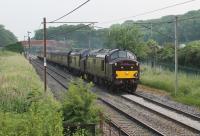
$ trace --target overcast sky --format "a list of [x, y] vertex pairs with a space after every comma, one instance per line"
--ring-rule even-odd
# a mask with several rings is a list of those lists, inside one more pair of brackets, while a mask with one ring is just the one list
[[[156, 9], [183, 2], [188, 0], [91, 0], [89, 2], [77, 11], [61, 20], [62, 21], [96, 21], [100, 23], [96, 25], [98, 26], [107, 27], [114, 23], [120, 23], [126, 20], [136, 20], [158, 18], [162, 16], [169, 15], [173, 15], [186, 13], [187, 11], [200, 9], [200, 0], [196, 0], [190, 3], [184, 5], [178, 6], [160, 11], [155, 13], [137, 17], [133, 18], [129, 18], [121, 20], [116, 19], [133, 16], [137, 14]], [[24, 36], [28, 30], [32, 32], [32, 37], [34, 34], [34, 30], [38, 29], [39, 25], [42, 21], [43, 17], [47, 17], [47, 21], [51, 21], [61, 16], [70, 11], [82, 3], [87, 0], [0, 0], [0, 24], [2, 24], [11, 31], [17, 36], [19, 40], [23, 40]]]

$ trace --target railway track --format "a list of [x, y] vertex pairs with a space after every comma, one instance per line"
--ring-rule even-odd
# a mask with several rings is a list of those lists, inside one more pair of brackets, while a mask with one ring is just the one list
[[169, 105], [162, 103], [158, 101], [152, 99], [136, 92], [135, 95], [136, 96], [141, 98], [147, 101], [160, 106], [173, 111], [183, 115], [187, 117], [200, 122], [200, 117], [192, 113], [187, 112], [180, 109], [178, 109]]
[[[158, 122], [151, 123], [153, 122], [151, 119], [150, 123], [146, 121], [141, 119], [139, 114], [137, 116], [137, 112], [139, 113], [138, 111], [134, 109], [132, 109], [133, 105], [133, 100], [130, 99], [124, 96], [114, 96], [113, 101], [110, 96], [107, 97], [104, 93], [103, 96], [101, 91], [99, 98], [100, 101], [109, 107], [120, 113], [121, 117], [120, 118], [126, 117], [129, 121], [132, 121], [132, 124], [135, 124], [135, 122], [137, 122], [136, 124], [138, 125], [143, 128], [143, 132], [145, 129], [145, 131], [148, 130], [149, 131], [149, 135], [174, 135], [181, 134], [183, 135], [184, 133], [188, 135], [198, 135], [200, 131], [195, 129], [191, 127], [181, 123], [175, 120], [172, 120], [175, 122], [169, 121], [168, 122], [169, 131], [166, 131], [161, 128], [156, 129], [156, 126], [153, 125], [157, 123]], [[47, 68], [47, 73], [55, 80], [65, 88], [68, 89], [65, 81], [65, 83], [64, 84], [62, 80], [71, 80], [67, 74], [63, 72], [64, 73], [57, 72], [55, 68], [51, 66]], [[134, 131], [133, 132], [130, 130], [130, 126], [129, 128], [124, 127], [123, 129], [124, 135], [136, 135]], [[157, 120], [162, 119], [164, 120], [162, 115], [159, 113], [154, 111], [153, 110], [153, 114], [158, 114], [160, 115], [156, 115], [157, 117], [154, 115], [154, 119], [157, 118]], [[38, 67], [43, 68], [39, 62], [35, 62], [33, 63], [37, 63]], [[149, 108], [145, 107], [148, 111], [145, 112], [152, 112], [152, 109], [147, 109]], [[143, 97], [138, 95], [139, 98]], [[147, 101], [148, 99], [146, 98], [142, 98], [145, 99]], [[140, 105], [140, 109], [142, 106], [143, 105]], [[121, 99], [121, 101], [119, 101], [120, 97]], [[118, 99], [119, 100], [117, 102], [116, 99]], [[138, 104], [137, 102], [137, 104], [134, 102], [137, 106]], [[189, 130], [184, 130], [187, 128]], [[172, 130], [175, 132], [170, 132]], [[127, 108], [122, 108], [122, 107], [126, 107]], [[165, 118], [166, 122], [168, 121]], [[145, 115], [147, 118], [149, 117]], [[191, 115], [187, 115], [187, 117], [189, 116]], [[176, 127], [176, 123], [178, 124]], [[115, 127], [119, 127], [121, 126], [117, 126]], [[131, 114], [134, 113], [135, 111], [135, 114]], [[193, 118], [194, 120], [194, 117], [190, 117]], [[149, 113], [151, 115], [152, 113]], [[169, 119], [169, 117], [166, 118]], [[155, 101], [154, 104], [156, 103]], [[117, 124], [112, 124], [115, 125]], [[174, 129], [172, 128], [175, 127]], [[144, 110], [144, 106], [143, 109]], [[171, 128], [170, 126], [171, 124]]]
[[152, 112], [153, 112], [170, 120], [177, 123], [178, 124], [180, 124], [186, 128], [198, 134], [200, 134], [200, 122], [197, 120], [199, 119], [198, 117], [196, 118], [193, 116], [189, 114], [184, 114], [186, 113], [178, 110], [170, 110], [172, 109], [168, 107], [166, 108], [162, 108], [167, 106], [162, 104], [162, 105], [158, 102], [159, 103], [154, 102], [150, 103], [149, 102], [148, 100], [145, 100], [145, 98], [131, 95], [123, 95], [121, 96], [124, 100], [125, 99], [130, 102], [145, 108]]

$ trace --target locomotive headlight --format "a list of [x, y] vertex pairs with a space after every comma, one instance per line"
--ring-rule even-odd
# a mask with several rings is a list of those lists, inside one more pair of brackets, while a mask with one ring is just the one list
[[117, 66], [117, 63], [115, 63], [115, 66]]
[[125, 67], [121, 66], [121, 70], [122, 69]]
[[139, 75], [136, 73], [133, 75], [136, 77]]
[[133, 66], [131, 66], [131, 69], [133, 69]]

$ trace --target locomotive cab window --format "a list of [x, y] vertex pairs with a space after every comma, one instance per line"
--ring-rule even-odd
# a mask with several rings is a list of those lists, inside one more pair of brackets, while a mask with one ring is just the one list
[[135, 59], [135, 57], [131, 52], [125, 51], [116, 51], [118, 52], [114, 52], [111, 56], [112, 61], [113, 60], [119, 58], [126, 58]]
[[119, 58], [126, 58], [127, 56], [127, 52], [125, 51], [119, 51], [118, 54]]

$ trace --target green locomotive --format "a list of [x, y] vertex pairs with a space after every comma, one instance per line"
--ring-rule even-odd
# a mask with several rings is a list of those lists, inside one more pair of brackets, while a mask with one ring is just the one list
[[[131, 93], [135, 92], [138, 84], [139, 78], [139, 72], [140, 67], [136, 57], [134, 54], [127, 50], [115, 49], [101, 49], [91, 50], [85, 49], [83, 50], [73, 50], [66, 52], [47, 52], [47, 60], [58, 64], [67, 67], [68, 70], [77, 75], [83, 77], [96, 83], [103, 84], [104, 84], [114, 89], [114, 88], [123, 89], [129, 90]], [[41, 53], [38, 57], [42, 58], [42, 54]]]

